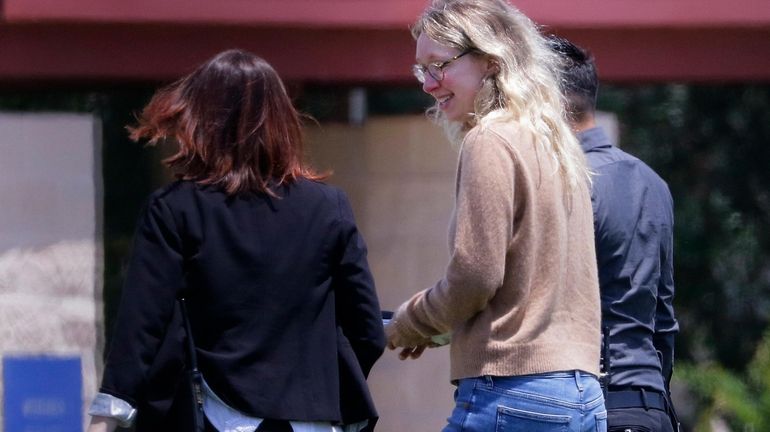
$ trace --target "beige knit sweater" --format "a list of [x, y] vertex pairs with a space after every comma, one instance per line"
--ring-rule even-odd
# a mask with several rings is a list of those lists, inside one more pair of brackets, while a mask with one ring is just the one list
[[418, 293], [398, 308], [389, 331], [398, 346], [423, 345], [428, 337], [451, 331], [451, 380], [486, 375], [511, 376], [577, 369], [598, 375], [600, 344], [600, 305], [594, 244], [591, 202], [587, 184], [581, 184], [570, 198], [552, 157], [534, 142], [532, 135], [512, 121], [474, 128], [466, 135], [461, 148], [456, 183], [456, 201], [449, 228], [450, 261], [444, 277], [434, 286]]

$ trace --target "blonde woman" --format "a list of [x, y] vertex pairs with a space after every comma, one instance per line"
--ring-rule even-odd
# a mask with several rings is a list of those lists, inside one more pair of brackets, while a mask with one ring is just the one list
[[411, 29], [416, 40], [415, 76], [437, 103], [429, 112], [445, 126], [451, 138], [462, 138], [456, 182], [456, 201], [449, 228], [450, 259], [444, 277], [431, 287], [419, 292], [398, 308], [386, 330], [390, 349], [400, 348], [401, 359], [418, 358], [435, 335], [451, 332], [451, 380], [457, 385], [456, 406], [444, 431], [606, 431], [606, 413], [599, 383], [600, 310], [589, 185], [591, 180], [580, 148], [567, 123], [557, 78], [558, 60], [532, 22], [504, 0], [434, 0]]

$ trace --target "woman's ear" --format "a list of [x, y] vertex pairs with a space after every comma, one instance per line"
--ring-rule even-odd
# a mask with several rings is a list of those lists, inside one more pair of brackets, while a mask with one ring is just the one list
[[487, 76], [493, 76], [499, 73], [500, 72], [500, 68], [499, 64], [497, 60], [493, 58], [488, 58], [487, 61]]

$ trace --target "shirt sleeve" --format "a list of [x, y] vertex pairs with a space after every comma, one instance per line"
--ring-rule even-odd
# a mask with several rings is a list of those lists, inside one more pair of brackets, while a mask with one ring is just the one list
[[88, 415], [113, 418], [117, 420], [120, 427], [127, 428], [131, 426], [136, 418], [137, 410], [127, 402], [114, 396], [104, 393], [97, 393], [88, 411]]
[[433, 286], [416, 294], [397, 309], [392, 321], [394, 332], [391, 339], [396, 346], [409, 346], [426, 344], [431, 336], [445, 333], [470, 318], [484, 308], [502, 285], [507, 255], [513, 235], [515, 158], [511, 145], [490, 130], [481, 131], [475, 130], [467, 135], [461, 149], [457, 175], [456, 198], [453, 221], [450, 225], [450, 259], [444, 277]]
[[672, 199], [669, 192], [666, 201], [666, 216], [670, 222], [667, 226], [668, 230], [662, 234], [660, 249], [661, 272], [658, 284], [658, 292], [655, 319], [655, 325], [653, 341], [656, 350], [660, 353], [662, 370], [665, 384], [668, 387], [673, 372], [674, 352], [674, 341], [675, 335], [678, 331], [678, 324], [675, 318], [673, 305], [674, 291], [673, 268], [673, 206]]
[[184, 286], [182, 248], [180, 237], [171, 211], [161, 198], [155, 196], [149, 201], [138, 224], [118, 310], [113, 338], [106, 362], [101, 392], [115, 396], [135, 406], [142, 396], [148, 372], [155, 358], [173, 315], [175, 301]]

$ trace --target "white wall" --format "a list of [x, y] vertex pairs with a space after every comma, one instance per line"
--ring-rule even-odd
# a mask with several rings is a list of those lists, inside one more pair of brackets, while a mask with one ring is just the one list
[[103, 269], [102, 246], [101, 128], [97, 119], [90, 115], [51, 113], [0, 113], [0, 356], [48, 354], [81, 357], [83, 380], [83, 408], [90, 401], [96, 388], [97, 371], [101, 368], [100, 348], [103, 343], [102, 289]]

